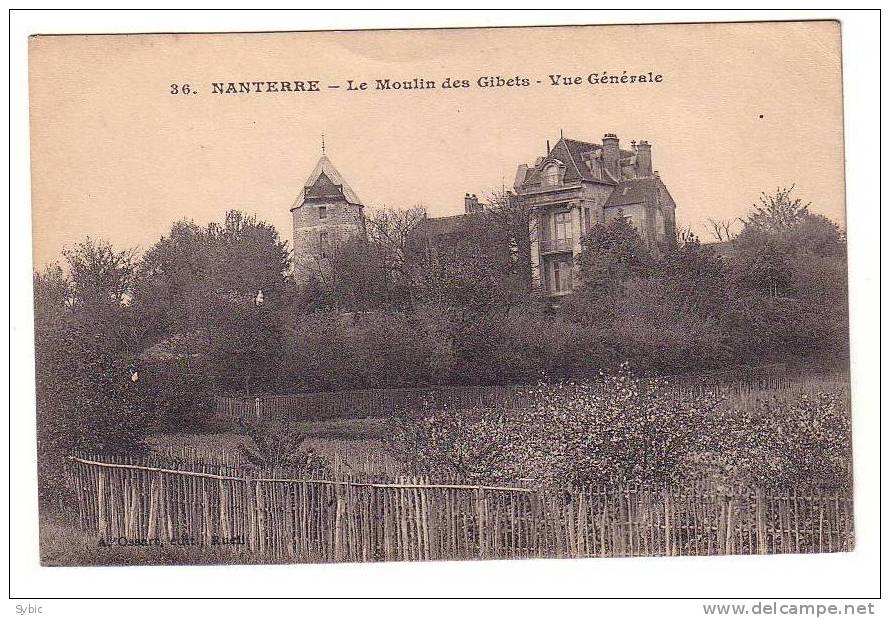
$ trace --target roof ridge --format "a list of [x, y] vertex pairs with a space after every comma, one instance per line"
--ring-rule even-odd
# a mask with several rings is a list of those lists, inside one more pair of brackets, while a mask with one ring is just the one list
[[432, 217], [427, 217], [427, 219], [441, 219], [457, 217], [463, 216], [467, 214], [475, 214], [473, 213], [469, 213], [465, 212], [463, 213], [459, 213], [451, 215], [447, 215]]
[[602, 145], [595, 142], [592, 142], [570, 138], [562, 138], [566, 141], [569, 141], [581, 144], [584, 144], [596, 147], [602, 147]]

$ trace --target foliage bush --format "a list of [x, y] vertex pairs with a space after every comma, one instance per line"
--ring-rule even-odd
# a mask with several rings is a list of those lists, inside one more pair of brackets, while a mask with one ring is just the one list
[[215, 411], [213, 402], [216, 391], [214, 381], [205, 374], [192, 371], [190, 367], [175, 363], [155, 363], [140, 363], [140, 375], [144, 381], [141, 395], [144, 405], [150, 409], [157, 428], [169, 432], [194, 431], [212, 421], [211, 417]]
[[536, 404], [527, 410], [425, 410], [392, 419], [388, 439], [389, 450], [405, 463], [433, 477], [466, 479], [471, 482], [531, 482], [556, 485], [579, 484], [614, 486], [631, 484], [674, 485], [705, 478], [722, 483], [742, 482], [771, 488], [847, 488], [850, 483], [850, 458], [849, 409], [842, 393], [803, 394], [791, 400], [773, 399], [762, 403], [752, 412], [735, 409], [713, 393], [679, 396], [658, 380], [640, 380], [624, 365], [618, 373], [589, 382], [541, 384], [534, 390]]
[[65, 492], [64, 458], [76, 451], [115, 454], [139, 450], [146, 429], [153, 421], [151, 410], [145, 405], [140, 384], [131, 380], [132, 356], [121, 343], [129, 320], [122, 299], [126, 292], [123, 286], [133, 276], [129, 252], [116, 253], [108, 244], [88, 239], [66, 251], [71, 279], [66, 279], [59, 267], [50, 268], [34, 276], [35, 304], [35, 358], [38, 470], [41, 480], [39, 496], [42, 504], [52, 503]]
[[431, 374], [429, 362], [435, 359], [431, 341], [424, 336], [424, 327], [409, 315], [397, 312], [369, 312], [357, 314], [346, 314], [336, 311], [318, 311], [310, 314], [291, 317], [285, 329], [286, 334], [283, 355], [284, 380], [290, 390], [306, 390], [310, 391], [410, 386], [426, 382]]
[[762, 487], [799, 490], [816, 487], [847, 490], [852, 486], [851, 424], [848, 393], [840, 390], [813, 393], [802, 393], [790, 399], [771, 398], [761, 401], [749, 412], [728, 408], [722, 411], [709, 422], [713, 429], [703, 434], [694, 466], [697, 470], [707, 465], [713, 475], [724, 480], [738, 480]]
[[284, 469], [300, 473], [315, 474], [323, 473], [329, 469], [329, 464], [324, 457], [304, 445], [307, 436], [289, 423], [273, 423], [275, 424], [253, 425], [246, 427], [245, 432], [250, 439], [248, 443], [240, 442], [240, 454], [250, 466], [263, 470]]
[[492, 410], [459, 410], [426, 408], [419, 410], [406, 410], [403, 415], [389, 418], [385, 441], [386, 447], [395, 459], [408, 465], [407, 467], [440, 482], [453, 480], [481, 483], [510, 481], [521, 476], [509, 442], [512, 432], [516, 429], [515, 422], [503, 415], [492, 414]]

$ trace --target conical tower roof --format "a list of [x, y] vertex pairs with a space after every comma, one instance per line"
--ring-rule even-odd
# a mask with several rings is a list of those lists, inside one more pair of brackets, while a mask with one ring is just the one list
[[323, 154], [307, 179], [302, 190], [290, 210], [301, 207], [306, 200], [319, 199], [342, 199], [353, 205], [363, 206], [362, 201], [345, 180], [327, 156]]

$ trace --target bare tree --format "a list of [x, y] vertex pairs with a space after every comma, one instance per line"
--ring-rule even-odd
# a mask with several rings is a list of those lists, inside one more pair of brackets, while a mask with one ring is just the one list
[[731, 240], [734, 236], [733, 227], [739, 223], [745, 224], [742, 220], [737, 218], [725, 219], [715, 219], [710, 217], [707, 219], [709, 231], [716, 241], [723, 242]]
[[416, 206], [408, 209], [384, 208], [374, 211], [365, 221], [366, 234], [346, 236], [332, 235], [323, 246], [295, 258], [296, 274], [305, 289], [313, 288], [319, 293], [323, 303], [345, 309], [361, 309], [388, 305], [399, 306], [413, 303], [413, 278], [411, 258], [412, 248], [417, 239], [417, 230], [426, 218], [424, 207]]
[[419, 205], [406, 209], [386, 207], [373, 212], [367, 221], [368, 239], [375, 261], [374, 266], [379, 269], [380, 275], [388, 288], [406, 286], [410, 288], [412, 277], [410, 262], [412, 244], [416, 238], [416, 232], [427, 216], [425, 207]]
[[515, 277], [515, 283], [526, 292], [530, 291], [532, 278], [531, 247], [531, 237], [536, 231], [537, 218], [532, 217], [530, 209], [525, 200], [519, 200], [511, 191], [501, 190], [486, 195], [485, 215], [507, 236], [505, 240], [509, 243], [512, 262], [512, 270]]

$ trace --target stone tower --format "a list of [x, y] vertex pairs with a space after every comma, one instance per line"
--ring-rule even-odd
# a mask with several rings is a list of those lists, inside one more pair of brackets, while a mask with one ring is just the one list
[[338, 246], [356, 234], [365, 235], [364, 206], [358, 196], [346, 182], [324, 152], [304, 185], [303, 189], [291, 207], [293, 226], [293, 244], [295, 273], [302, 270], [324, 268]]

